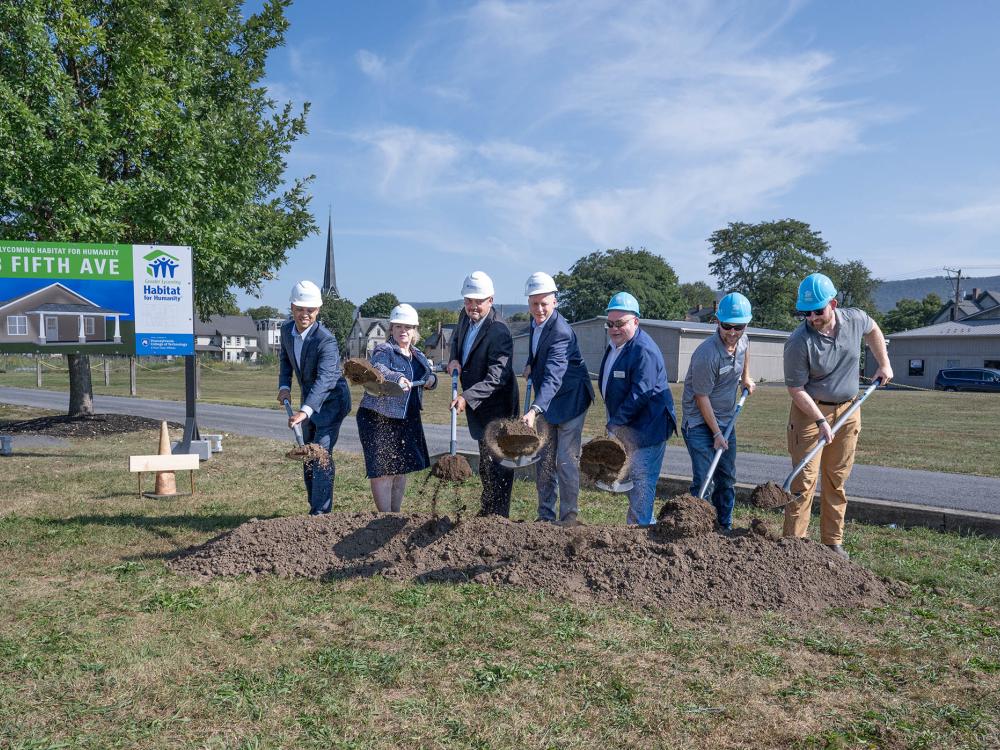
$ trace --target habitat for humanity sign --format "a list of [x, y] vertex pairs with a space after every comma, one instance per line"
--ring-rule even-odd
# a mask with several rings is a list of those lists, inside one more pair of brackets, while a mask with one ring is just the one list
[[0, 241], [0, 352], [66, 352], [153, 355], [194, 355], [192, 262], [190, 246], [168, 246]]

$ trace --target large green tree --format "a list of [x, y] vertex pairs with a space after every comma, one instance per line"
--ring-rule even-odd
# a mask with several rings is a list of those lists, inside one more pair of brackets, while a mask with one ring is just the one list
[[283, 317], [280, 311], [276, 307], [265, 305], [260, 306], [249, 307], [243, 312], [255, 320], [260, 320], [270, 318], [278, 318]]
[[388, 318], [392, 309], [400, 303], [396, 295], [390, 292], [380, 292], [370, 297], [361, 303], [359, 309], [359, 313], [362, 317], [379, 318]]
[[753, 325], [788, 330], [796, 325], [794, 306], [798, 283], [808, 274], [817, 271], [829, 248], [825, 240], [805, 222], [789, 219], [755, 224], [737, 222], [715, 232], [709, 238], [714, 258], [708, 265], [723, 292], [738, 291], [747, 296], [753, 307]]
[[870, 270], [862, 261], [856, 260], [843, 263], [839, 263], [831, 259], [826, 259], [820, 265], [819, 270], [829, 276], [838, 291], [838, 295], [841, 306], [862, 308], [872, 315], [877, 315], [877, 309], [873, 296], [876, 289], [880, 283], [879, 279], [873, 277]]
[[683, 319], [685, 304], [681, 296], [676, 273], [662, 257], [642, 248], [637, 250], [627, 247], [594, 252], [577, 260], [567, 273], [558, 273], [555, 278], [558, 294], [560, 312], [572, 322], [603, 315], [611, 295], [626, 290], [636, 297], [640, 305], [642, 317], [650, 319]]
[[716, 292], [705, 282], [699, 281], [690, 283], [682, 283], [679, 287], [681, 295], [685, 305], [688, 310], [693, 309], [700, 305], [704, 308], [710, 308], [717, 299]]
[[323, 302], [318, 315], [319, 319], [335, 336], [338, 342], [340, 351], [342, 356], [346, 355], [348, 348], [348, 337], [354, 322], [355, 306], [353, 302], [348, 299], [336, 297], [331, 294], [323, 296]]
[[438, 330], [438, 326], [441, 325], [457, 323], [459, 315], [458, 311], [439, 308], [423, 308], [418, 311], [420, 324], [419, 328], [421, 337], [424, 341]]
[[930, 293], [921, 301], [905, 298], [898, 300], [894, 309], [890, 310], [883, 316], [881, 327], [886, 335], [898, 332], [922, 327], [930, 324], [930, 321], [942, 310], [942, 300], [936, 293]]
[[[259, 13], [243, 18], [241, 0], [23, 0], [0, 3], [0, 228], [2, 239], [190, 245], [195, 249], [195, 302], [202, 317], [220, 312], [235, 302], [234, 289], [253, 293], [285, 263], [287, 252], [316, 227], [308, 210], [307, 177], [286, 182], [286, 157], [294, 141], [305, 132], [306, 105], [297, 113], [291, 104], [276, 106], [263, 83], [267, 54], [285, 41], [287, 0], [266, 0]], [[70, 356], [71, 414], [92, 412], [89, 357]]]

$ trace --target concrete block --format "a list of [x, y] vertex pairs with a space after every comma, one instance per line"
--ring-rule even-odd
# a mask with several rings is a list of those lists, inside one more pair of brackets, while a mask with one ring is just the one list
[[207, 440], [210, 444], [212, 454], [213, 453], [220, 453], [223, 451], [222, 442], [223, 434], [211, 434], [201, 433], [202, 440]]
[[13, 451], [13, 436], [7, 435], [0, 435], [0, 455], [7, 456], [12, 455]]
[[[191, 440], [189, 453], [198, 455], [201, 461], [209, 460], [211, 456], [211, 447], [208, 440]], [[179, 441], [173, 441], [171, 444], [171, 451], [176, 452]]]

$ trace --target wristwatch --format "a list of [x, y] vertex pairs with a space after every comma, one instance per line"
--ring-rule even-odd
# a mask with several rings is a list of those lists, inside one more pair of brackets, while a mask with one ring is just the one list
[[816, 426], [820, 427], [821, 426], [827, 422], [828, 421], [824, 418], [825, 419], [820, 419], [815, 421]]

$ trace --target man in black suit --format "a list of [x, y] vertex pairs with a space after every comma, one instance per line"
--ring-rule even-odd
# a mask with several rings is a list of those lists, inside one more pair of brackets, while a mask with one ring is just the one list
[[323, 300], [319, 288], [310, 281], [301, 281], [294, 285], [290, 298], [291, 318], [280, 329], [279, 384], [277, 399], [280, 403], [289, 398], [293, 374], [300, 384], [301, 405], [288, 420], [289, 428], [302, 423], [304, 441], [319, 444], [329, 455], [328, 467], [316, 462], [304, 463], [304, 478], [311, 515], [327, 514], [331, 511], [335, 469], [331, 452], [337, 441], [342, 421], [351, 409], [350, 391], [341, 371], [339, 351], [335, 336], [316, 319]]
[[513, 417], [518, 414], [518, 394], [512, 366], [513, 343], [509, 329], [492, 308], [494, 291], [492, 280], [483, 271], [476, 271], [465, 279], [462, 290], [464, 305], [457, 328], [451, 342], [448, 372], [458, 371], [463, 391], [450, 405], [467, 414], [470, 435], [479, 442], [480, 458], [480, 476], [483, 486], [481, 515], [509, 515], [514, 470], [502, 466], [490, 451], [484, 439], [485, 428], [493, 419]]

